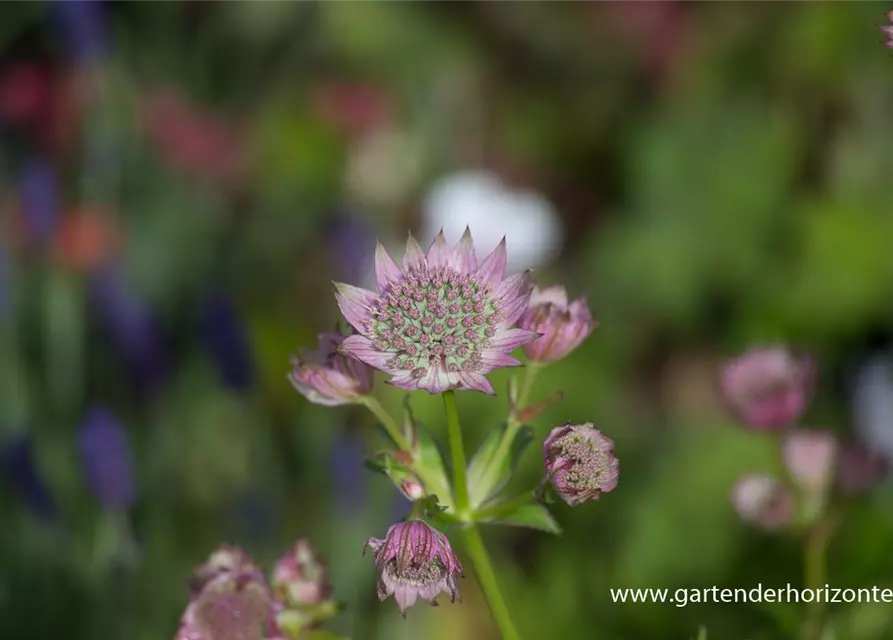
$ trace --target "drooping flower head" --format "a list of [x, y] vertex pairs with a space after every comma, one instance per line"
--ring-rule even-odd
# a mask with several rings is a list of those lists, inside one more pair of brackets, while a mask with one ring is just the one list
[[612, 491], [617, 485], [619, 474], [619, 462], [613, 455], [613, 442], [594, 428], [590, 422], [582, 425], [568, 424], [554, 428], [543, 443], [546, 477], [560, 497], [570, 506], [575, 506], [587, 501], [599, 499], [601, 493]]
[[760, 527], [768, 531], [775, 531], [789, 524], [793, 520], [795, 507], [793, 498], [788, 490], [772, 476], [761, 474], [750, 474], [742, 477], [734, 486], [732, 492], [732, 503], [742, 520], [746, 522]]
[[569, 304], [566, 290], [563, 286], [555, 285], [542, 290], [534, 287], [529, 307], [519, 320], [519, 327], [541, 333], [541, 337], [523, 347], [525, 354], [531, 361], [543, 363], [553, 362], [564, 357], [576, 348], [592, 331], [595, 325], [590, 311], [584, 298], [577, 300]]
[[345, 284], [338, 284], [336, 297], [342, 313], [360, 334], [346, 338], [340, 347], [343, 352], [392, 375], [391, 384], [407, 390], [424, 389], [434, 394], [453, 389], [474, 389], [491, 395], [495, 391], [484, 375], [497, 368], [521, 364], [508, 352], [537, 338], [539, 333], [524, 329], [512, 328], [528, 306], [531, 286], [528, 271], [503, 279], [506, 265], [505, 240], [478, 265], [470, 232], [466, 231], [455, 247], [448, 247], [442, 232], [435, 239], [427, 252], [423, 252], [414, 238], [409, 237], [401, 269], [379, 243], [376, 252], [375, 268], [379, 294]]
[[319, 334], [319, 347], [314, 351], [305, 350], [299, 358], [292, 359], [293, 368], [288, 377], [295, 388], [310, 401], [320, 405], [333, 406], [354, 403], [361, 397], [371, 392], [373, 383], [373, 370], [365, 364], [340, 352], [339, 348], [345, 340], [345, 336], [335, 332]]
[[382, 573], [377, 587], [379, 599], [383, 601], [393, 593], [403, 617], [408, 608], [414, 605], [419, 597], [436, 607], [436, 597], [442, 592], [448, 593], [452, 603], [459, 595], [458, 579], [462, 576], [462, 568], [445, 535], [420, 520], [412, 520], [391, 525], [384, 539], [370, 538], [365, 545], [372, 548], [377, 569]]
[[815, 378], [815, 366], [809, 358], [797, 355], [782, 347], [774, 347], [753, 350], [726, 363], [721, 376], [721, 384], [726, 403], [744, 424], [754, 429], [767, 430], [786, 428], [800, 417], [806, 408]]

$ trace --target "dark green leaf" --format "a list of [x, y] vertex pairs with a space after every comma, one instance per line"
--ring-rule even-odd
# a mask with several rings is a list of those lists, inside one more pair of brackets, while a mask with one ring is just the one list
[[470, 462], [468, 472], [469, 495], [472, 508], [480, 507], [499, 493], [508, 482], [519, 458], [533, 439], [532, 430], [526, 426], [519, 429], [505, 455], [499, 455], [499, 447], [507, 426], [503, 424], [492, 429]]
[[544, 505], [537, 503], [529, 503], [518, 507], [491, 520], [485, 520], [489, 524], [496, 524], [526, 527], [539, 530], [558, 535], [562, 532], [561, 528]]

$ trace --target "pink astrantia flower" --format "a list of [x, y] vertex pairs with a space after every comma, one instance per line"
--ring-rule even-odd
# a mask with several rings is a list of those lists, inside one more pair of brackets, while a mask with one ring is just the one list
[[329, 599], [331, 595], [331, 588], [327, 568], [318, 557], [310, 542], [300, 538], [293, 546], [275, 565], [271, 583], [276, 595], [290, 606], [313, 605]]
[[[889, 25], [876, 25], [879, 30], [883, 33], [887, 40], [882, 43], [886, 47], [893, 50], [893, 26]], [[889, 11], [885, 13], [885, 17], [891, 22], [893, 22], [893, 11]]]
[[761, 430], [781, 429], [789, 426], [801, 416], [805, 409], [812, 390], [815, 374], [814, 364], [809, 358], [797, 355], [782, 347], [775, 347], [753, 350], [726, 363], [722, 372], [721, 385], [724, 397], [729, 407], [747, 426]]
[[888, 461], [878, 453], [867, 448], [863, 442], [853, 441], [841, 445], [836, 467], [836, 482], [841, 491], [851, 495], [865, 492], [873, 488], [887, 476], [889, 469]]
[[319, 334], [319, 347], [313, 351], [305, 350], [299, 358], [293, 359], [293, 368], [289, 375], [290, 380], [295, 388], [310, 401], [320, 405], [333, 406], [354, 403], [371, 392], [373, 383], [373, 370], [362, 362], [339, 352], [339, 346], [345, 341], [345, 336], [335, 332]]
[[748, 474], [739, 479], [732, 491], [732, 503], [741, 518], [746, 522], [760, 527], [769, 531], [775, 531], [790, 523], [794, 515], [794, 500], [788, 491], [772, 476], [761, 474]]
[[495, 393], [485, 374], [497, 368], [521, 364], [508, 352], [537, 338], [538, 332], [513, 327], [528, 306], [531, 289], [529, 271], [503, 279], [506, 265], [505, 239], [478, 265], [470, 232], [468, 228], [455, 247], [449, 248], [441, 231], [425, 254], [410, 234], [401, 269], [381, 245], [377, 245], [375, 263], [379, 294], [346, 284], [337, 284], [337, 301], [344, 316], [361, 334], [346, 338], [340, 347], [343, 352], [392, 375], [391, 384], [407, 390], [424, 389], [434, 394], [453, 389], [472, 389], [491, 394]]
[[590, 500], [598, 500], [602, 492], [610, 492], [617, 486], [619, 474], [619, 462], [613, 455], [613, 442], [594, 428], [590, 422], [582, 425], [565, 425], [554, 428], [544, 442], [543, 447], [546, 477], [560, 497], [570, 506], [576, 506]]
[[405, 617], [407, 609], [415, 604], [419, 596], [433, 606], [437, 606], [436, 597], [442, 592], [447, 592], [452, 603], [459, 595], [458, 579], [462, 576], [462, 568], [446, 536], [419, 519], [391, 525], [384, 539], [369, 538], [364, 551], [369, 547], [374, 551], [375, 564], [381, 575], [377, 588], [379, 599], [383, 601], [393, 594], [401, 613]]
[[823, 490], [833, 475], [838, 448], [837, 441], [833, 434], [829, 431], [809, 430], [798, 430], [787, 433], [783, 441], [782, 450], [784, 461], [792, 479], [804, 490], [814, 492]]
[[542, 333], [541, 337], [523, 346], [524, 353], [531, 361], [543, 363], [553, 362], [564, 357], [576, 348], [592, 331], [595, 325], [590, 311], [584, 298], [577, 300], [569, 304], [565, 287], [556, 285], [540, 290], [534, 287], [529, 307], [518, 322], [521, 328]]

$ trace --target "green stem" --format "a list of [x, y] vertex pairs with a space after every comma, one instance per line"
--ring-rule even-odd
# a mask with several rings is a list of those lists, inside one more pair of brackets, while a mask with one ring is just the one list
[[[806, 535], [804, 555], [804, 586], [814, 591], [823, 589], [827, 581], [827, 556], [828, 548], [836, 526], [836, 516], [832, 513], [815, 524]], [[816, 597], [808, 604], [803, 636], [804, 640], [821, 640], [823, 631], [825, 603], [823, 599]]]
[[443, 398], [448, 427], [449, 439], [454, 478], [454, 489], [456, 501], [456, 510], [459, 517], [464, 517], [468, 509], [469, 499], [466, 472], [466, 463], [460, 423], [455, 403], [455, 392], [450, 390], [443, 393]]
[[476, 525], [471, 525], [462, 531], [465, 547], [473, 565], [481, 587], [504, 640], [520, 640], [520, 637], [514, 625], [505, 600], [499, 587], [495, 572], [491, 561], [478, 529]]
[[372, 414], [379, 420], [389, 435], [394, 441], [400, 450], [411, 452], [411, 447], [404, 436], [397, 424], [388, 412], [385, 410], [377, 399], [371, 396], [364, 396], [360, 402], [369, 409]]

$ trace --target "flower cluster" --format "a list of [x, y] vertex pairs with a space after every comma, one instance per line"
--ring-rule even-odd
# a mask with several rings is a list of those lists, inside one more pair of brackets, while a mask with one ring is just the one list
[[857, 442], [841, 442], [831, 431], [801, 428], [797, 426], [812, 397], [816, 380], [816, 368], [812, 360], [782, 347], [758, 348], [726, 362], [721, 375], [721, 385], [726, 403], [735, 417], [746, 427], [754, 431], [771, 433], [776, 437], [782, 463], [782, 480], [768, 474], [756, 473], [746, 475], [737, 482], [732, 492], [732, 503], [743, 520], [767, 530], [776, 530], [792, 525], [807, 526], [815, 522], [824, 511], [832, 489], [851, 494], [867, 490], [876, 484], [887, 471], [882, 459]]
[[613, 454], [613, 442], [594, 428], [590, 422], [583, 425], [573, 425], [569, 424], [554, 428], [543, 444], [546, 476], [559, 496], [571, 507], [589, 500], [597, 500], [602, 492], [611, 492], [616, 486], [619, 474], [619, 463]]
[[174, 640], [282, 640], [295, 639], [335, 614], [338, 608], [331, 597], [327, 571], [307, 541], [299, 539], [288, 554], [279, 560], [274, 568], [271, 586], [249, 556], [240, 548], [223, 545], [210, 556], [206, 562], [197, 568], [190, 582], [191, 599]]
[[[876, 25], [879, 30], [883, 33], [886, 39], [882, 44], [889, 49], [893, 49], [893, 25]], [[893, 23], [893, 11], [887, 11], [885, 16], [889, 22]]]

